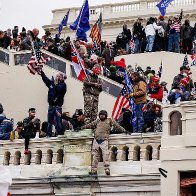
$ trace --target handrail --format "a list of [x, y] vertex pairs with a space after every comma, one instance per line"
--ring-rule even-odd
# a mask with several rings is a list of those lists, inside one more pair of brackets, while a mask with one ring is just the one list
[[[70, 77], [77, 79], [72, 72], [73, 72], [73, 69], [71, 67], [71, 61], [70, 61], [59, 56], [49, 52], [45, 50], [42, 50], [42, 53], [47, 57], [51, 57], [51, 61], [46, 62], [46, 66], [50, 66], [49, 67], [64, 73], [65, 74]], [[120, 94], [121, 90], [123, 87], [123, 85], [116, 82], [104, 76], [98, 76], [102, 79], [103, 91], [115, 97], [116, 97]], [[7, 50], [0, 48], [0, 51], [2, 51], [8, 54], [9, 55], [13, 55], [13, 61], [11, 58], [11, 62], [15, 63], [11, 65], [27, 64], [31, 56], [31, 51], [15, 51], [17, 52]], [[157, 104], [162, 106], [162, 103], [156, 100], [156, 102]], [[148, 100], [153, 101], [154, 101], [152, 98], [148, 97], [147, 98]], [[1, 60], [1, 52], [0, 54], [0, 62]], [[22, 56], [22, 60], [21, 58], [20, 56]]]

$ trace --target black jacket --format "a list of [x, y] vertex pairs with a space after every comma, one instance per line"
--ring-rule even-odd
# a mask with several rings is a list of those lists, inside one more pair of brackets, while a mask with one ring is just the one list
[[47, 87], [49, 88], [48, 93], [48, 101], [49, 105], [54, 106], [62, 106], [64, 102], [64, 96], [67, 90], [67, 86], [66, 86], [65, 82], [60, 82], [62, 83], [55, 84], [54, 79], [50, 80], [45, 74], [42, 70], [41, 75], [42, 79]]

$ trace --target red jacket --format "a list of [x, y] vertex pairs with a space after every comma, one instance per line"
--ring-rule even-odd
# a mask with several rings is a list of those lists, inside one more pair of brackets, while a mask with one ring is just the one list
[[118, 67], [122, 67], [120, 68], [126, 69], [125, 59], [123, 58], [122, 58], [118, 61], [111, 61], [111, 64], [117, 66]]
[[156, 99], [161, 102], [162, 102], [163, 94], [163, 89], [160, 85], [156, 86], [153, 86], [152, 83], [149, 87], [148, 91], [149, 97], [154, 98], [152, 99]]

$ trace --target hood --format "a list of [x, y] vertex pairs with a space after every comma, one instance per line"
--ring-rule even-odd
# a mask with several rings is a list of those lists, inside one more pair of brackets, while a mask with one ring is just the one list
[[119, 60], [125, 63], [125, 59], [123, 58], [122, 58]]

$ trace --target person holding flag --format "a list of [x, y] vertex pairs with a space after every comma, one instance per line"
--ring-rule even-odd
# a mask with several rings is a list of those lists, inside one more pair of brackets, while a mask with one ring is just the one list
[[127, 94], [126, 96], [129, 100], [129, 98], [134, 98], [135, 106], [133, 112], [132, 110], [132, 114], [134, 111], [134, 118], [132, 117], [133, 134], [134, 133], [141, 133], [143, 132], [144, 124], [144, 119], [142, 109], [144, 105], [147, 101], [147, 85], [144, 79], [140, 76], [138, 72], [135, 72], [131, 74], [131, 78], [133, 82], [133, 92]]

